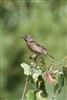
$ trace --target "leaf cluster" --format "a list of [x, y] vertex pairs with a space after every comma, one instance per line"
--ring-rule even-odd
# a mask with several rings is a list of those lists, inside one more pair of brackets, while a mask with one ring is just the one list
[[[66, 57], [61, 61], [59, 62], [54, 60], [50, 63], [52, 64], [48, 64], [44, 59], [42, 56], [36, 58], [36, 56], [32, 56], [31, 58], [32, 58], [30, 65], [26, 64], [27, 63], [22, 63], [21, 66], [24, 70], [24, 74], [27, 75], [27, 80], [30, 84], [31, 82], [33, 94], [35, 95], [35, 99], [32, 98], [31, 100], [40, 100], [38, 99], [36, 99], [40, 96], [45, 99], [46, 97], [47, 99], [49, 95], [47, 89], [46, 84], [45, 84], [47, 80], [47, 84], [48, 83], [52, 85], [49, 85], [53, 87], [53, 94], [52, 99], [53, 97], [53, 96], [57, 95], [62, 92], [63, 87], [66, 85], [67, 81], [67, 70], [66, 63], [67, 65]], [[29, 93], [29, 96], [27, 92], [27, 100], [29, 100], [31, 99], [28, 99], [30, 95]], [[30, 92], [29, 88], [28, 91], [29, 92]]]

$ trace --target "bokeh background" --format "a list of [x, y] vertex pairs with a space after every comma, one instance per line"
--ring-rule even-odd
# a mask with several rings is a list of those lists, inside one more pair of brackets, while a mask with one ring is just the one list
[[[31, 53], [27, 48], [24, 41], [18, 38], [18, 36], [28, 35], [32, 35], [36, 40], [42, 43], [43, 43], [43, 45], [47, 47], [51, 55], [52, 54], [58, 60], [60, 60], [64, 58], [67, 54], [67, 0], [0, 0], [0, 38], [1, 42], [0, 47], [0, 54], [1, 58], [0, 59], [1, 63], [0, 70], [1, 73], [0, 78], [0, 100], [19, 100], [21, 99], [25, 81], [25, 76], [23, 72], [23, 70], [20, 66], [21, 63], [24, 62], [29, 63], [29, 58], [28, 58], [31, 54]], [[57, 98], [57, 100], [67, 100], [67, 95], [66, 97], [67, 92], [65, 87], [63, 91]]]

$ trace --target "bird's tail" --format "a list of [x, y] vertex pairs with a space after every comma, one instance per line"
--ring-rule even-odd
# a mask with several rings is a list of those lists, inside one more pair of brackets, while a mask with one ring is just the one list
[[54, 57], [48, 53], [46, 54], [53, 59], [54, 59]]

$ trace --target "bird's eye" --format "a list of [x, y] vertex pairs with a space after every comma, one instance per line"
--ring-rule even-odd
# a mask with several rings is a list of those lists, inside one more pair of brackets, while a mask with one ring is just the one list
[[26, 36], [26, 38], [29, 38], [29, 36]]
[[26, 37], [27, 39], [27, 36]]

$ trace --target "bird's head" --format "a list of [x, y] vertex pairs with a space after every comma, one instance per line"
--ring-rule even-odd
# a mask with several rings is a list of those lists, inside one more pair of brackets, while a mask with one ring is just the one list
[[19, 37], [25, 40], [26, 42], [30, 42], [34, 40], [33, 39], [31, 36], [27, 35], [25, 36]]

